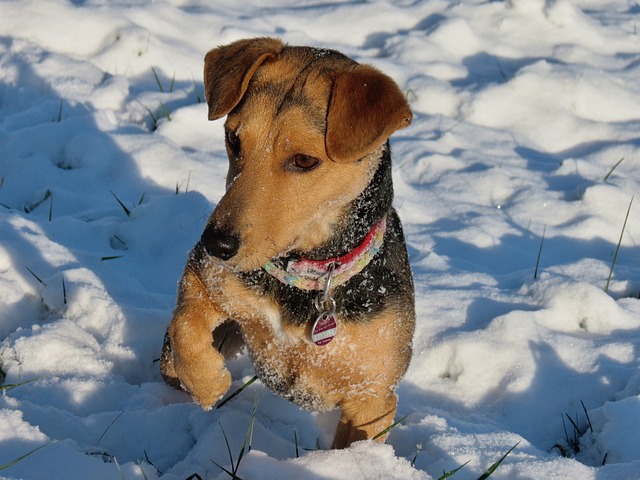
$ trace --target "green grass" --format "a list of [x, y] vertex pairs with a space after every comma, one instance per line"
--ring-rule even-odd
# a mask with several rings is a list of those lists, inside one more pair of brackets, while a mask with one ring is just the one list
[[625, 218], [620, 235], [615, 252], [611, 265], [609, 274], [604, 290], [606, 292], [608, 292], [614, 269], [616, 263], [620, 248], [626, 226], [634, 198], [634, 195], [632, 195], [626, 214]]
[[546, 226], [545, 224], [543, 231], [539, 248], [537, 258], [534, 274], [534, 279], [537, 279], [538, 275], [539, 267], [541, 256], [543, 245], [545, 238], [546, 230]]
[[25, 213], [30, 213], [33, 211], [52, 196], [52, 192], [51, 191], [47, 189], [44, 194], [43, 198], [35, 202], [26, 204], [23, 209]]
[[60, 123], [62, 119], [63, 104], [63, 100], [61, 99], [60, 99], [58, 111], [57, 116], [52, 119], [52, 122], [56, 123]]
[[[571, 456], [579, 453], [581, 449], [580, 444], [580, 438], [588, 431], [593, 432], [593, 427], [585, 405], [583, 401], [580, 401], [586, 421], [586, 427], [580, 429], [578, 413], [575, 414], [575, 418], [573, 418], [566, 412], [561, 416], [565, 437], [566, 447], [560, 444], [555, 444], [552, 448], [557, 448], [562, 456], [567, 458]], [[571, 435], [569, 432], [565, 419], [567, 419], [572, 428]], [[606, 461], [606, 454], [604, 461]]]
[[[504, 455], [490, 466], [477, 480], [485, 480], [495, 472], [507, 457], [518, 446], [520, 442], [517, 442], [514, 446], [509, 449]], [[447, 472], [443, 472], [442, 476], [438, 477], [438, 480], [444, 480], [450, 478], [458, 472], [470, 462], [465, 462], [465, 463], [456, 468], [452, 470]], [[413, 461], [412, 464], [413, 467]]]
[[[165, 91], [160, 80], [158, 75], [154, 67], [151, 67], [153, 74], [159, 89], [161, 93], [165, 93]], [[168, 92], [172, 93], [174, 88], [175, 82], [175, 71], [174, 73], [169, 86]]]
[[622, 157], [610, 170], [604, 178], [603, 181], [606, 183], [608, 179], [613, 172], [620, 164], [625, 158], [626, 157]]
[[257, 380], [258, 376], [256, 375], [253, 377], [234, 392], [230, 395], [224, 399], [217, 405], [216, 404], [216, 409], [220, 408], [238, 395]]
[[234, 460], [230, 445], [225, 431], [220, 422], [219, 424], [223, 434], [229, 457], [231, 470], [230, 471], [213, 460], [211, 460], [215, 465], [229, 475], [234, 480], [242, 480], [237, 474], [242, 460], [245, 454], [251, 450], [252, 446], [253, 433], [258, 403], [257, 397], [255, 397], [249, 426], [245, 435], [244, 440], [236, 460]]
[[157, 130], [158, 119], [155, 115], [150, 109], [145, 106], [142, 107], [149, 113], [149, 114], [152, 120], [152, 129], [153, 131]]
[[131, 212], [124, 204], [116, 195], [113, 191], [110, 190], [110, 192], [119, 204], [127, 216], [128, 217], [130, 217], [131, 213]]
[[4, 393], [5, 392], [14, 388], [16, 388], [36, 381], [40, 379], [32, 379], [22, 382], [13, 384], [1, 385], [0, 386], [0, 392]]
[[296, 458], [299, 458], [299, 444], [296, 430], [294, 428], [293, 432], [294, 436], [295, 452]]
[[53, 195], [52, 191], [49, 197], [50, 203], [49, 209], [48, 220], [50, 223], [52, 220], [53, 199]]
[[25, 267], [34, 278], [42, 285], [46, 287], [46, 283], [36, 274], [28, 267]]
[[520, 442], [518, 442], [510, 449], [497, 461], [488, 468], [477, 480], [484, 480], [494, 473], [497, 469], [511, 452], [518, 446]]
[[[152, 121], [152, 129], [153, 131], [157, 130], [158, 124], [160, 117], [145, 106], [143, 106], [147, 111], [151, 117]], [[168, 121], [172, 121], [171, 115], [165, 106], [163, 102], [160, 101], [160, 106], [163, 111], [164, 114]]]
[[198, 88], [198, 86], [194, 78], [193, 83], [194, 87], [194, 91], [196, 98], [197, 104], [202, 103], [202, 97]]
[[45, 444], [38, 447], [15, 459], [3, 465], [0, 465], [0, 471], [5, 470], [16, 464], [20, 462], [39, 450], [49, 445], [54, 442], [50, 442], [50, 443]]
[[169, 121], [173, 121], [169, 112], [162, 101], [160, 101], [160, 105], [164, 113], [165, 117]]
[[372, 440], [375, 440], [387, 434], [387, 433], [398, 425], [411, 415], [414, 412], [410, 412], [410, 413], [406, 415], [386, 428], [384, 429], [373, 437], [372, 436]]
[[[185, 193], [188, 193], [191, 174], [191, 171], [189, 171], [188, 176], [186, 180], [185, 191]], [[182, 186], [185, 181], [181, 182], [176, 182], [175, 193], [177, 195], [178, 195]]]
[[124, 414], [124, 410], [123, 410], [113, 419], [103, 432], [96, 443], [97, 444], [99, 444], [106, 434], [119, 418]]
[[456, 468], [448, 472], [443, 472], [443, 475], [438, 478], [438, 480], [444, 480], [454, 475], [455, 474], [465, 466], [469, 463], [468, 461]]
[[106, 261], [118, 259], [124, 257], [121, 255], [117, 255], [113, 256], [105, 256], [101, 257], [101, 261]]
[[142, 462], [138, 461], [136, 463], [144, 479], [144, 480], [148, 480], [148, 477], [147, 477], [145, 472], [143, 468], [142, 467]]

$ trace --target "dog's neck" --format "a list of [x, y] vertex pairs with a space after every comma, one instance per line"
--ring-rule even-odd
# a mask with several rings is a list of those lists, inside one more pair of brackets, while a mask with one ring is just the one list
[[265, 271], [285, 285], [293, 286], [303, 290], [323, 290], [326, 284], [328, 275], [331, 274], [331, 284], [336, 287], [345, 283], [364, 269], [376, 255], [383, 245], [386, 228], [386, 215], [391, 207], [393, 192], [391, 173], [391, 160], [388, 142], [382, 149], [380, 162], [370, 184], [351, 204], [345, 217], [346, 223], [337, 227], [337, 233], [326, 245], [311, 252], [303, 252], [269, 262], [263, 267]]
[[386, 218], [382, 218], [379, 222], [374, 225], [365, 237], [362, 243], [344, 255], [323, 260], [315, 260], [306, 258], [292, 259], [287, 259], [285, 266], [279, 261], [270, 261], [263, 267], [269, 274], [285, 284], [305, 290], [323, 290], [329, 281], [335, 287], [343, 284], [362, 271], [376, 255], [382, 246], [386, 229]]

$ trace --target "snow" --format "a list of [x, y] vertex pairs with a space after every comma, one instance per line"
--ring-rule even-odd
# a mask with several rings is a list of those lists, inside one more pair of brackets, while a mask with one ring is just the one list
[[[481, 1], [411, 0], [260, 2], [185, 0], [48, 0], [0, 1], [0, 362], [5, 385], [28, 382], [0, 394], [0, 466], [43, 447], [0, 472], [2, 479], [185, 479], [195, 473], [204, 478], [229, 478], [214, 462], [231, 469], [225, 434], [235, 462], [256, 409], [251, 449], [242, 460], [238, 475], [246, 479], [435, 478], [468, 462], [452, 479], [475, 479], [517, 443], [492, 478], [640, 479], [640, 249], [640, 227], [637, 200], [632, 204], [608, 292], [604, 290], [630, 202], [640, 185], [640, 73], [639, 4], [633, 0], [539, 0]], [[244, 37], [275, 35], [290, 43], [336, 49], [385, 71], [406, 91], [414, 113], [414, 124], [392, 136], [396, 205], [404, 223], [416, 285], [418, 321], [412, 363], [400, 386], [398, 419], [409, 416], [392, 430], [386, 445], [362, 441], [343, 451], [329, 450], [337, 413], [312, 414], [280, 399], [258, 382], [221, 408], [206, 412], [161, 381], [157, 362], [186, 256], [224, 189], [226, 170], [222, 122], [207, 122], [201, 75], [206, 50]], [[246, 355], [230, 362], [234, 390], [254, 376]]]

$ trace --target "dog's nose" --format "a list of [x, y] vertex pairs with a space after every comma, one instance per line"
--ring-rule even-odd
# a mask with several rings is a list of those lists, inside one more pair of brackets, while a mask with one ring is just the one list
[[209, 255], [216, 257], [222, 260], [227, 260], [233, 257], [238, 251], [240, 244], [239, 239], [235, 236], [225, 232], [207, 228], [203, 233], [200, 240]]

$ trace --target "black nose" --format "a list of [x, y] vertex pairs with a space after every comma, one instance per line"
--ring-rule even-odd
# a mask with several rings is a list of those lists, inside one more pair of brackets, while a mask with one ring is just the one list
[[208, 254], [223, 260], [227, 260], [233, 257], [238, 251], [240, 244], [239, 240], [237, 237], [226, 232], [219, 231], [214, 229], [207, 228], [203, 233], [200, 241], [205, 248]]

